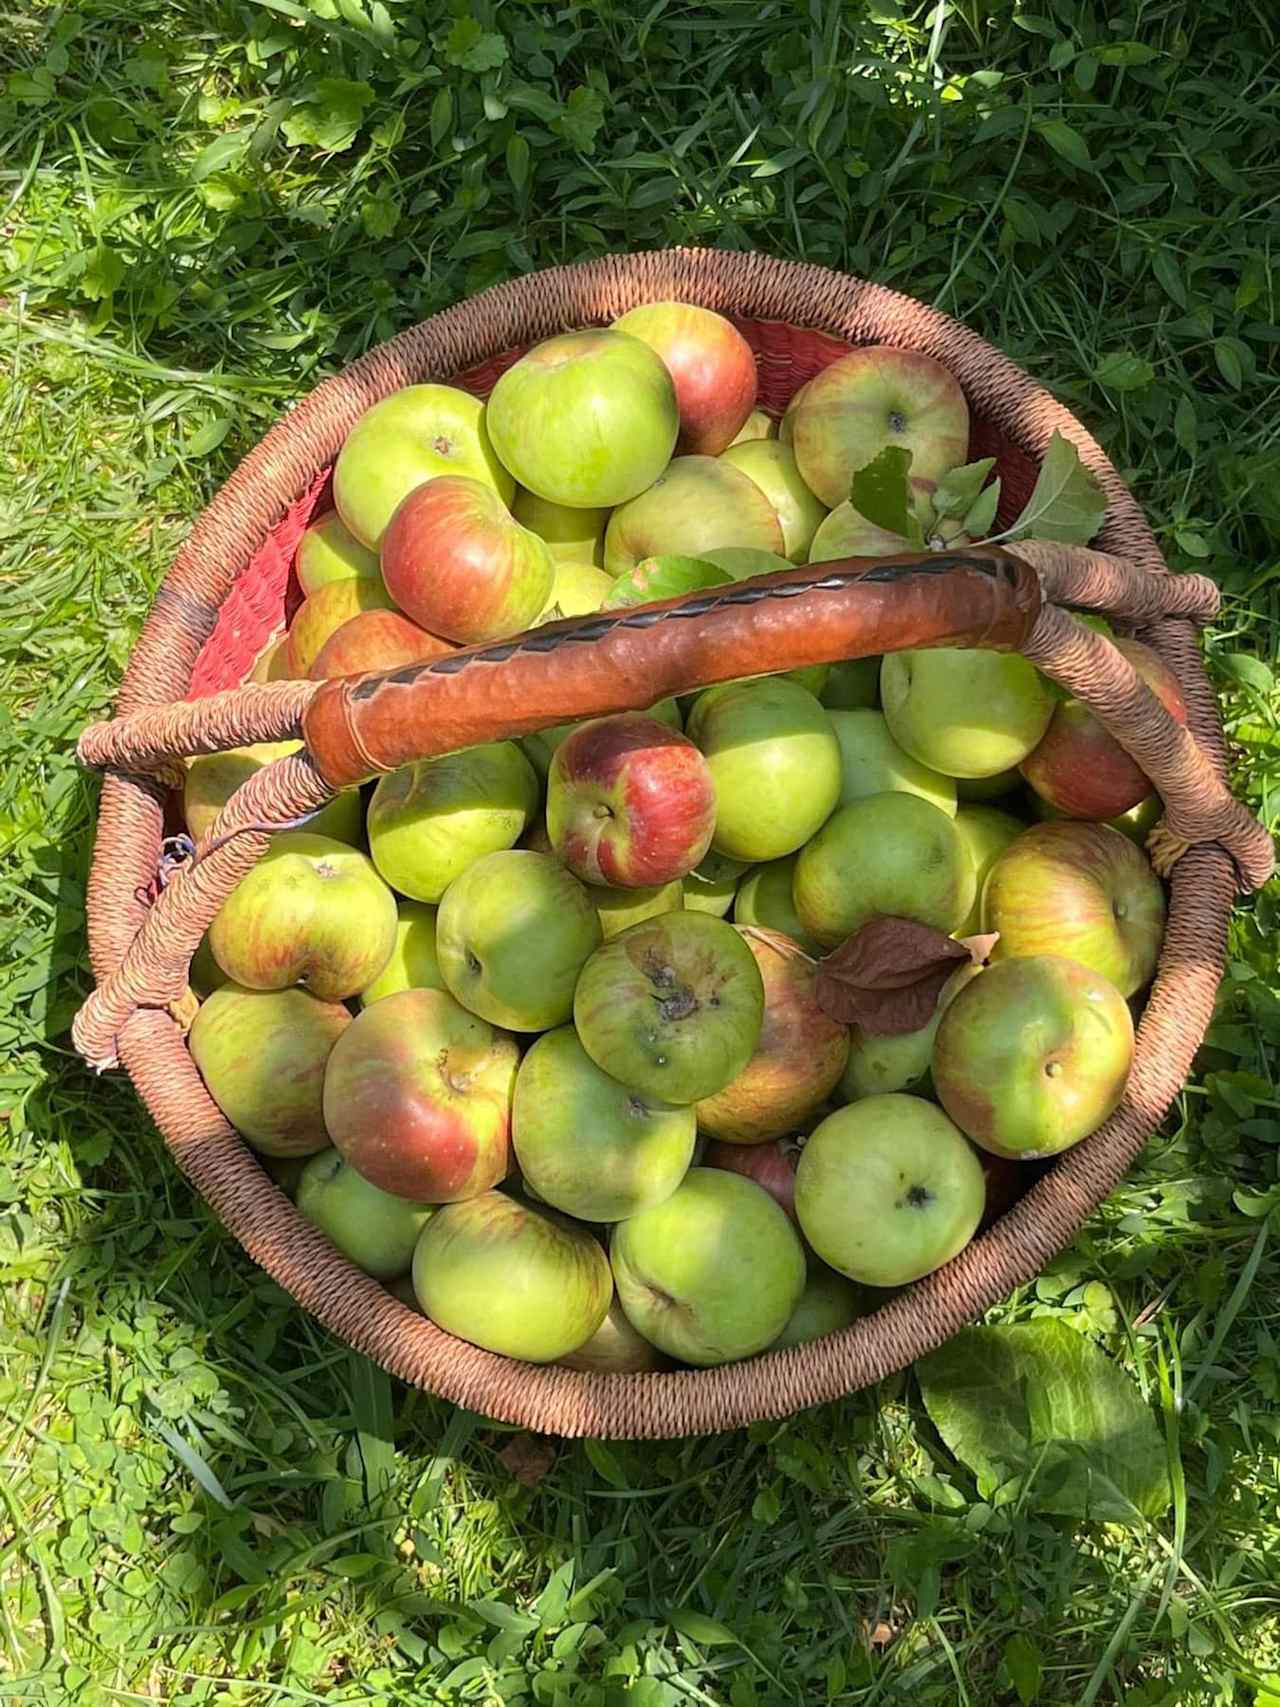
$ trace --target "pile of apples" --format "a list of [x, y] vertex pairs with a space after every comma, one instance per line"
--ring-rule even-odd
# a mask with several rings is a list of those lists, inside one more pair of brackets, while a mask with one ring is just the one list
[[[312, 1221], [349, 1258], [453, 1335], [518, 1359], [612, 1372], [722, 1363], [826, 1335], [951, 1258], [1021, 1190], [1028, 1160], [1054, 1155], [1093, 1132], [1122, 1099], [1134, 1045], [1131, 1006], [1153, 975], [1163, 936], [1164, 892], [1140, 846], [1156, 809], [1149, 782], [1089, 713], [1014, 654], [937, 649], [730, 682], [686, 698], [419, 762], [335, 799], [304, 828], [282, 832], [221, 908], [191, 972], [202, 1001], [188, 1041], [210, 1094]], [[448, 385], [412, 385], [370, 408], [350, 433], [334, 470], [335, 511], [310, 527], [296, 554], [302, 605], [254, 675], [330, 677], [397, 666], [643, 596], [669, 570], [719, 581], [901, 545], [849, 504], [850, 480], [892, 444], [910, 450], [912, 488], [927, 498], [965, 458], [970, 418], [955, 378], [926, 355], [876, 346], [840, 358], [797, 393], [778, 430], [757, 404], [753, 353], [729, 320], [669, 302], [634, 310], [611, 327], [550, 338], [505, 370], [486, 404]], [[885, 918], [973, 942], [917, 1026], [846, 1022], [831, 997], [842, 947]], [[199, 842], [235, 788], [288, 744], [193, 759], [184, 789], [188, 830]], [[1186, 716], [1176, 682], [1153, 653], [1118, 641], [1175, 715]]]

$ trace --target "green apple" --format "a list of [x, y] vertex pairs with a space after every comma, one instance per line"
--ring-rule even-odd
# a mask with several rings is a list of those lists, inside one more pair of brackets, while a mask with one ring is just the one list
[[230, 978], [246, 988], [275, 991], [301, 984], [321, 1000], [337, 1001], [357, 993], [381, 973], [394, 950], [397, 922], [395, 899], [366, 856], [344, 843], [302, 830], [277, 833], [264, 857], [237, 885], [209, 926], [209, 941], [214, 957]]
[[372, 858], [383, 878], [402, 895], [436, 904], [452, 881], [483, 855], [513, 846], [538, 806], [538, 780], [518, 744], [505, 741], [479, 745], [397, 770], [379, 779], [368, 809], [367, 827]]
[[410, 988], [445, 989], [439, 967], [436, 942], [436, 907], [402, 898], [398, 903], [395, 944], [388, 962], [376, 979], [360, 993], [360, 1004], [365, 1007], [385, 996]]
[[998, 808], [981, 804], [961, 805], [955, 816], [956, 828], [973, 864], [976, 884], [974, 901], [966, 918], [958, 928], [956, 934], [962, 936], [972, 935], [982, 930], [982, 900], [987, 878], [992, 867], [1005, 850], [1019, 837], [1027, 826], [1013, 815]]
[[839, 1098], [846, 1102], [897, 1091], [915, 1091], [927, 1084], [934, 1043], [943, 1012], [954, 995], [982, 971], [976, 964], [962, 964], [944, 986], [932, 1015], [926, 1024], [910, 1032], [894, 1035], [872, 1035], [856, 1025], [851, 1030], [848, 1056], [839, 1087]]
[[842, 1275], [820, 1263], [810, 1268], [802, 1294], [786, 1326], [770, 1347], [770, 1351], [813, 1342], [848, 1326], [867, 1311], [865, 1297], [858, 1287]]
[[[183, 809], [188, 832], [198, 844], [208, 836], [217, 817], [238, 788], [269, 763], [302, 749], [300, 740], [277, 743], [262, 743], [192, 758], [188, 763], [183, 795]], [[343, 790], [307, 823], [308, 831], [358, 846], [363, 833], [363, 806], [358, 789]]]
[[841, 749], [842, 778], [840, 804], [878, 793], [896, 791], [917, 794], [954, 818], [957, 801], [954, 779], [932, 770], [910, 756], [895, 741], [881, 712], [868, 708], [853, 710], [832, 710], [828, 713]]
[[686, 910], [708, 913], [716, 917], [725, 917], [733, 905], [739, 882], [749, 868], [746, 863], [712, 851], [683, 879], [684, 896], [683, 905]]
[[1016, 764], [1040, 742], [1056, 704], [1051, 688], [1034, 666], [1018, 654], [974, 649], [940, 648], [892, 653], [884, 657], [881, 674], [881, 699], [890, 730], [900, 745], [922, 763], [953, 777], [988, 777]]
[[898, 1287], [925, 1276], [951, 1260], [969, 1243], [980, 1223], [985, 1201], [985, 1179], [979, 1158], [959, 1128], [938, 1107], [915, 1096], [892, 1094], [868, 1097], [834, 1112], [813, 1131], [801, 1154], [796, 1176], [796, 1210], [802, 1232], [819, 1257], [842, 1275], [867, 1286]]
[[721, 454], [721, 460], [731, 464], [754, 481], [772, 505], [782, 527], [785, 556], [793, 563], [808, 562], [810, 546], [816, 531], [827, 513], [826, 506], [815, 496], [802, 479], [792, 449], [775, 439], [758, 439], [731, 446]]
[[193, 956], [188, 975], [189, 985], [197, 996], [204, 999], [229, 981], [227, 975], [217, 963], [213, 956], [206, 932]]
[[1117, 1108], [1123, 1096], [1133, 1056], [1134, 1032], [1128, 1004], [1112, 984], [1080, 963], [1054, 955], [1039, 955], [995, 964], [956, 997], [942, 1016], [933, 1053], [933, 1081], [940, 1102], [951, 1118], [976, 1142], [995, 1155], [1028, 1159], [1057, 1155], [1095, 1131]]
[[607, 1374], [630, 1374], [651, 1372], [666, 1368], [668, 1360], [632, 1327], [615, 1295], [603, 1322], [594, 1335], [575, 1351], [558, 1360], [561, 1367], [588, 1373]]
[[390, 1280], [409, 1271], [418, 1236], [435, 1210], [435, 1205], [413, 1202], [383, 1191], [363, 1178], [333, 1147], [314, 1155], [304, 1166], [294, 1198], [300, 1213], [329, 1237], [332, 1243], [353, 1263], [375, 1279]]
[[352, 535], [336, 512], [331, 512], [307, 528], [298, 544], [295, 565], [296, 575], [304, 596], [333, 581], [362, 578], [377, 581], [380, 572], [377, 553], [364, 546]]
[[698, 697], [686, 731], [707, 758], [716, 792], [717, 816], [712, 846], [719, 853], [751, 863], [781, 858], [810, 840], [838, 803], [841, 778], [840, 748], [829, 716], [811, 692], [781, 677], [767, 677], [715, 687]]
[[683, 1362], [705, 1367], [730, 1362], [763, 1351], [783, 1332], [803, 1292], [807, 1269], [802, 1244], [785, 1212], [762, 1187], [738, 1174], [711, 1168], [693, 1168], [671, 1197], [621, 1223], [613, 1234], [610, 1252], [618, 1298], [630, 1322], [647, 1340]]
[[956, 778], [957, 795], [960, 802], [985, 802], [1003, 797], [1020, 788], [1023, 781], [1020, 769], [1014, 766], [987, 777]]
[[794, 873], [793, 900], [805, 929], [829, 948], [838, 945], [873, 918], [886, 915], [915, 920], [945, 932], [953, 932], [968, 915], [976, 892], [973, 865], [950, 816], [916, 794], [887, 792], [856, 800], [839, 808], [800, 853]]
[[508, 849], [484, 856], [453, 881], [440, 903], [437, 922], [437, 950], [443, 983], [464, 1007], [495, 1024], [520, 1032], [542, 1031], [565, 1023], [573, 1011], [574, 989], [583, 966], [604, 940], [599, 917], [588, 889], [550, 855], [524, 849]]
[[[1163, 811], [1163, 804], [1158, 794], [1153, 793], [1127, 811], [1104, 821], [1112, 828], [1125, 835], [1139, 848], [1144, 848], [1151, 830], [1159, 820]], [[1041, 821], [1060, 820], [1066, 816], [1033, 791], [1029, 791], [1028, 804], [1034, 816]], [[1017, 781], [1022, 779], [1017, 772]]]
[[511, 507], [515, 520], [547, 542], [554, 559], [577, 566], [601, 566], [603, 559], [603, 537], [609, 511], [603, 507], [590, 508], [572, 507], [550, 501], [527, 489], [519, 488]]
[[783, 554], [783, 529], [769, 500], [746, 474], [712, 456], [678, 456], [644, 491], [615, 510], [606, 526], [603, 567], [613, 575], [625, 574], [646, 558], [675, 553], [702, 558], [708, 550], [726, 547], [745, 547]]
[[394, 603], [380, 578], [352, 578], [324, 583], [305, 598], [294, 615], [288, 631], [287, 648], [288, 676], [296, 680], [310, 677], [316, 662], [328, 641], [355, 616], [368, 611], [394, 609]]
[[848, 710], [877, 707], [879, 701], [879, 679], [882, 659], [878, 656], [833, 663], [819, 696], [822, 704], [830, 710]]
[[757, 867], [745, 878], [735, 897], [733, 915], [738, 926], [755, 926], [778, 932], [792, 939], [811, 956], [821, 956], [825, 951], [824, 945], [804, 927], [795, 908], [793, 896], [793, 884], [797, 855], [793, 854]]
[[523, 1178], [541, 1200], [580, 1220], [596, 1223], [616, 1222], [662, 1201], [677, 1188], [691, 1164], [697, 1134], [693, 1108], [643, 1099], [604, 1071], [589, 1057], [571, 1025], [541, 1036], [526, 1053], [517, 1076], [512, 1119], [512, 1141]]
[[684, 882], [678, 879], [654, 888], [620, 889], [592, 885], [590, 895], [599, 916], [604, 940], [609, 941], [640, 921], [683, 910], [686, 904]]
[[731, 443], [735, 445], [755, 440], [777, 438], [778, 424], [763, 408], [756, 407], [751, 412]]
[[553, 584], [548, 601], [535, 620], [533, 626], [591, 613], [601, 608], [614, 581], [601, 569], [588, 564], [558, 559], [555, 564]]

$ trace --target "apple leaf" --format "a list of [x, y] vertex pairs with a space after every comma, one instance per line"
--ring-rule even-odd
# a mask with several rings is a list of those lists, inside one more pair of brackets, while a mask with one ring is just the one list
[[1097, 480], [1082, 464], [1075, 446], [1055, 430], [1028, 503], [1010, 528], [995, 537], [999, 541], [1031, 537], [1071, 544], [1087, 544], [1098, 531], [1106, 512], [1107, 501]]
[[814, 996], [826, 1014], [840, 1024], [856, 1024], [870, 1036], [892, 1036], [912, 1032], [930, 1023], [942, 990], [958, 965], [973, 956], [969, 945], [914, 920], [882, 915], [867, 922], [819, 964]]
[[963, 530], [971, 540], [979, 540], [986, 536], [994, 521], [1001, 491], [1001, 481], [997, 478], [981, 492], [964, 517]]
[[651, 603], [716, 586], [730, 584], [734, 578], [728, 572], [705, 560], [689, 556], [665, 555], [645, 558], [630, 571], [618, 577], [607, 595], [602, 608], [613, 609]]
[[974, 504], [995, 464], [994, 456], [952, 469], [939, 480], [932, 495], [933, 510], [938, 517], [961, 516]]
[[886, 446], [874, 459], [855, 473], [851, 482], [850, 501], [854, 509], [869, 521], [887, 532], [903, 536], [911, 545], [924, 545], [923, 530], [913, 508], [909, 473], [913, 453], [899, 446]]
[[1017, 1497], [1042, 1513], [1136, 1525], [1161, 1514], [1172, 1501], [1164, 1443], [1149, 1407], [1125, 1372], [1092, 1342], [1059, 1320], [1046, 1318], [1012, 1325], [964, 1329], [915, 1366], [926, 1408], [948, 1449], [976, 1475], [980, 1497], [1002, 1503]]

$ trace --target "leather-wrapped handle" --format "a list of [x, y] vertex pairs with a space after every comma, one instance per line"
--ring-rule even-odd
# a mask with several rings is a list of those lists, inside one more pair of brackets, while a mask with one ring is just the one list
[[1016, 651], [1025, 644], [1041, 608], [1041, 587], [1034, 568], [997, 546], [852, 559], [798, 568], [657, 603], [557, 622], [507, 640], [377, 674], [323, 683], [302, 716], [303, 737], [317, 769], [333, 788], [342, 789], [424, 758], [578, 719], [632, 709], [723, 681], [912, 648], [954, 646]]

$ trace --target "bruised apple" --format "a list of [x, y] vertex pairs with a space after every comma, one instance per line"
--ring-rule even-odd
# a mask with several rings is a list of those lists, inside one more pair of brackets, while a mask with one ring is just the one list
[[640, 305], [613, 322], [614, 329], [642, 340], [662, 359], [674, 382], [680, 425], [679, 450], [714, 457], [731, 445], [754, 409], [757, 387], [757, 369], [751, 347], [727, 318], [705, 308], [676, 300]]
[[447, 655], [455, 649], [449, 642], [425, 631], [398, 611], [387, 609], [372, 609], [358, 613], [330, 635], [313, 662], [310, 673], [313, 679], [321, 680], [386, 670]]

